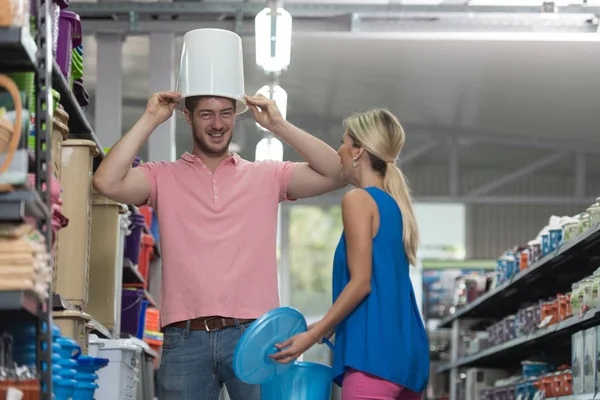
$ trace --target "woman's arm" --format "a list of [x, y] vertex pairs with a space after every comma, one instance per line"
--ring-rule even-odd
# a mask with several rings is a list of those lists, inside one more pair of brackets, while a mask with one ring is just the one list
[[340, 159], [336, 151], [326, 143], [290, 123], [283, 118], [275, 102], [261, 95], [251, 97], [246, 96], [247, 103], [253, 114], [256, 121], [262, 126], [286, 142], [303, 157], [306, 163], [302, 163], [295, 168], [287, 188], [287, 195], [289, 199], [297, 199], [318, 196], [344, 187], [348, 184], [342, 181]]
[[350, 280], [324, 318], [313, 326], [309, 331], [297, 335], [275, 346], [280, 349], [287, 348], [270, 356], [281, 363], [287, 363], [296, 359], [309, 348], [320, 340], [340, 322], [348, 316], [369, 294], [371, 290], [372, 262], [373, 217], [376, 206], [372, 198], [364, 189], [354, 189], [346, 194], [342, 200], [342, 213], [347, 252], [347, 260], [350, 273]]
[[317, 340], [321, 339], [339, 323], [347, 317], [371, 292], [373, 223], [373, 198], [363, 189], [354, 189], [345, 195], [342, 201], [342, 213], [347, 253], [347, 261], [350, 274], [349, 282], [331, 308], [320, 322], [316, 324], [311, 331]]

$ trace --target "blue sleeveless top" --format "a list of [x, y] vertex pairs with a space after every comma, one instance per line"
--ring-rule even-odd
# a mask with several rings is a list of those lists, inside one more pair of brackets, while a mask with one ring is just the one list
[[[335, 346], [333, 366], [334, 382], [341, 386], [345, 371], [347, 367], [374, 375], [402, 386], [419, 393], [425, 389], [429, 378], [430, 365], [429, 354], [429, 343], [419, 311], [409, 276], [409, 264], [402, 241], [403, 223], [399, 207], [393, 197], [379, 188], [371, 187], [365, 189], [377, 203], [380, 223], [379, 229], [373, 241], [373, 254], [371, 292], [357, 307], [353, 312], [336, 327]], [[351, 278], [347, 264], [345, 236], [343, 232], [334, 256], [333, 276], [332, 281], [334, 303]]]

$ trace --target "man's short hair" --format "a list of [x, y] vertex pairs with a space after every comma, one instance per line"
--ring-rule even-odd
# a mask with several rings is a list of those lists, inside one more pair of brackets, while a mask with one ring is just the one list
[[[192, 96], [190, 97], [186, 97], [185, 100], [185, 109], [187, 109], [190, 114], [193, 114], [200, 100], [204, 98], [208, 98], [215, 97], [219, 98], [221, 96]], [[235, 112], [236, 106], [237, 104], [235, 100], [228, 98], [227, 99], [231, 101]], [[224, 98], [226, 97], [222, 97], [220, 98]]]

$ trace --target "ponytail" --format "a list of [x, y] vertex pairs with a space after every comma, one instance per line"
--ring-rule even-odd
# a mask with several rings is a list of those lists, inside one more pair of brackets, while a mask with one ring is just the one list
[[403, 242], [406, 255], [410, 264], [416, 267], [417, 259], [417, 252], [419, 241], [419, 234], [416, 219], [413, 211], [410, 191], [404, 175], [397, 165], [393, 163], [388, 163], [386, 169], [383, 185], [386, 190], [397, 202], [402, 216], [403, 228]]

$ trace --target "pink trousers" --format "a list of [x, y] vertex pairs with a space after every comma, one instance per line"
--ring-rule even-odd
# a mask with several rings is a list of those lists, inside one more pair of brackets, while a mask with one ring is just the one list
[[393, 383], [370, 374], [351, 369], [345, 373], [342, 389], [342, 400], [422, 400], [422, 393], [418, 393], [405, 388], [403, 386]]

